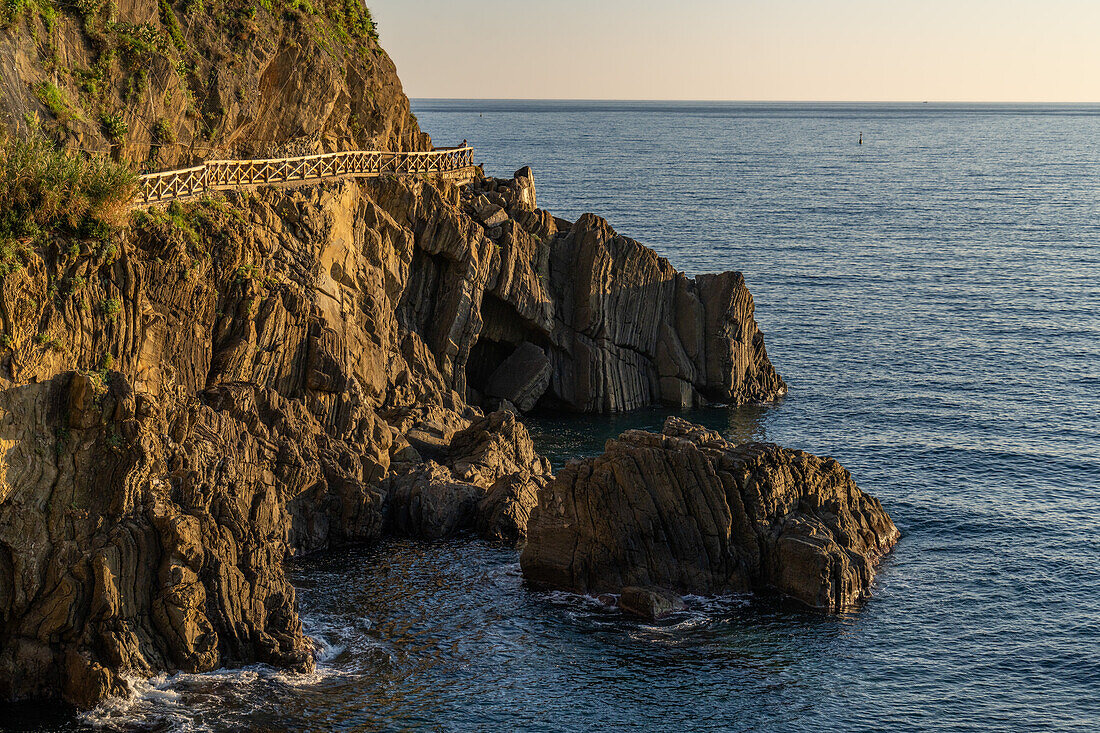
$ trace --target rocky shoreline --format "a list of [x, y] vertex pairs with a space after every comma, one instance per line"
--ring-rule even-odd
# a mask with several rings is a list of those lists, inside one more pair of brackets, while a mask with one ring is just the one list
[[[652, 606], [654, 587], [705, 593], [771, 587], [817, 607], [838, 610], [865, 598], [875, 553], [887, 551], [897, 534], [880, 506], [857, 490], [838, 463], [774, 447], [734, 447], [697, 428], [670, 422], [664, 436], [625, 435], [601, 458], [552, 475], [519, 417], [532, 409], [608, 414], [657, 404], [678, 408], [774, 401], [786, 393], [754, 318], [753, 300], [739, 272], [688, 277], [593, 214], [568, 222], [538, 207], [533, 172], [525, 167], [506, 180], [481, 176], [469, 186], [413, 178], [349, 179], [223, 195], [136, 213], [128, 225], [93, 237], [58, 229], [24, 242], [0, 283], [4, 343], [0, 363], [0, 700], [59, 699], [84, 708], [126, 690], [124, 675], [202, 671], [257, 662], [301, 671], [314, 665], [284, 562], [304, 554], [377, 541], [386, 533], [433, 540], [472, 530], [493, 541], [524, 543], [524, 570], [534, 582], [583, 591], [643, 587], [637, 603]], [[258, 150], [268, 142], [316, 149], [427, 147], [390, 62], [372, 37], [350, 42], [358, 58], [374, 58], [346, 69], [322, 53], [302, 67], [302, 49], [328, 42], [299, 32], [301, 20], [290, 10], [268, 18], [270, 36], [243, 66], [212, 76], [224, 123], [209, 135], [211, 150]], [[624, 471], [626, 457], [655, 451], [681, 470], [674, 486], [708, 498], [688, 514], [714, 530], [680, 546], [643, 525], [681, 512], [659, 504], [639, 514], [640, 491], [668, 490], [655, 473], [635, 472], [619, 496], [583, 471]], [[613, 540], [631, 548], [639, 537], [661, 572], [640, 573], [629, 556], [562, 562], [557, 549], [605, 539], [563, 524], [569, 496], [582, 487], [608, 506], [627, 501]], [[34, 44], [4, 29], [0, 57], [17, 59], [15, 77], [0, 80], [11, 132], [29, 134], [18, 112], [53, 113], [26, 90], [41, 77]], [[171, 74], [155, 105], [127, 107], [136, 132], [111, 149], [136, 165], [157, 149], [138, 121], [180, 83]], [[64, 16], [69, 55], [93, 62], [92, 21]], [[58, 119], [52, 133], [64, 145], [107, 144], [93, 130]], [[140, 0], [123, 12], [154, 27], [161, 8]], [[319, 129], [307, 129], [319, 93], [337, 99]], [[751, 507], [747, 486], [726, 484], [746, 471], [767, 508]], [[253, 106], [242, 103], [250, 74], [282, 82], [257, 87]], [[124, 75], [109, 79], [107, 97], [124, 106]], [[165, 123], [189, 134], [201, 121], [168, 115]], [[285, 89], [307, 89], [318, 78], [316, 93], [288, 97]], [[202, 49], [221, 42], [183, 38]], [[743, 508], [716, 509], [740, 496]]]

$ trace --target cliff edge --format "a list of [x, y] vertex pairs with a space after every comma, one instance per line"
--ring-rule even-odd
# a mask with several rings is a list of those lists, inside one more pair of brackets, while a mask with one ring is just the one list
[[[41, 212], [51, 187], [7, 197], [0, 261], [0, 699], [59, 698], [84, 707], [126, 688], [125, 676], [256, 662], [306, 670], [313, 661], [282, 562], [302, 553], [377, 540], [385, 531], [431, 539], [469, 530], [509, 543], [522, 539], [537, 496], [552, 476], [516, 414], [539, 408], [605, 413], [661, 403], [679, 406], [773, 400], [787, 389], [768, 359], [743, 278], [736, 272], [690, 278], [591, 214], [569, 223], [537, 207], [533, 173], [523, 168], [510, 179], [479, 178], [470, 186], [413, 178], [348, 179], [238, 191], [134, 211], [119, 220], [91, 216], [85, 200]], [[117, 160], [162, 167], [217, 153], [254, 154], [267, 146], [420, 148], [428, 146], [369, 23], [342, 4], [247, 7], [134, 2], [56, 7], [43, 0], [7, 6], [0, 43], [3, 103], [14, 134], [36, 136], [27, 114], [71, 152], [108, 149]], [[20, 159], [33, 177], [41, 148]], [[85, 184], [101, 185], [105, 170], [91, 166]], [[114, 213], [126, 213], [126, 200], [106, 196]], [[26, 179], [8, 175], [4, 197]], [[166, 125], [177, 143], [157, 144]], [[117, 169], [109, 180], [132, 185]]]

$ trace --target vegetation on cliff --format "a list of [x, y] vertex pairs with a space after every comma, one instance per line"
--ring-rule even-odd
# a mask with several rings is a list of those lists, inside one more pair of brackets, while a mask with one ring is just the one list
[[284, 148], [316, 150], [361, 147], [422, 149], [427, 143], [408, 107], [392, 62], [378, 44], [377, 28], [369, 10], [358, 0], [145, 0], [120, 5], [109, 0], [0, 0], [0, 61], [13, 68], [22, 85], [0, 76], [0, 98], [9, 130], [22, 130], [26, 120], [40, 114], [50, 133], [70, 148], [111, 152], [147, 169], [168, 167], [230, 152], [254, 156]]
[[123, 224], [134, 192], [135, 178], [127, 167], [100, 156], [72, 155], [58, 150], [42, 136], [36, 133], [23, 139], [0, 134], [0, 271], [4, 274], [21, 263], [30, 243], [50, 232], [82, 237], [103, 239]]

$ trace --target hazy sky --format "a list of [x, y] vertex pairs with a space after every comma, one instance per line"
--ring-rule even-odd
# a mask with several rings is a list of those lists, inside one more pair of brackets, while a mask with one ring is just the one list
[[382, 42], [396, 62], [407, 93], [412, 97], [912, 101], [1037, 101], [1100, 102], [1100, 0], [666, 0], [658, 3], [645, 0], [366, 0], [379, 25]]

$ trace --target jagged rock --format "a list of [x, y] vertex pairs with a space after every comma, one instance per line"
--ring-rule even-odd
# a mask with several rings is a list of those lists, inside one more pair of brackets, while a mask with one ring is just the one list
[[0, 699], [58, 696], [83, 707], [126, 688], [122, 672], [145, 673], [158, 669], [210, 670], [227, 663], [260, 661], [302, 670], [312, 668], [310, 649], [295, 611], [294, 591], [284, 574], [286, 511], [283, 497], [275, 488], [277, 450], [266, 430], [188, 397], [167, 410], [165, 401], [134, 393], [124, 375], [113, 371], [103, 379], [65, 373], [45, 382], [0, 390], [0, 551]]
[[477, 530], [482, 537], [488, 540], [516, 544], [526, 539], [527, 526], [531, 512], [537, 504], [538, 491], [544, 487], [553, 477], [548, 474], [532, 474], [522, 472], [505, 475], [499, 478], [485, 494], [478, 505], [477, 516]]
[[685, 603], [679, 595], [662, 588], [629, 586], [622, 588], [619, 600], [619, 605], [622, 611], [648, 620], [659, 620], [685, 608]]
[[528, 165], [515, 172], [513, 177], [518, 195], [517, 205], [532, 212], [537, 210], [537, 198], [533, 171]]
[[409, 473], [392, 480], [393, 487], [388, 501], [387, 522], [390, 531], [398, 534], [431, 540], [448, 537], [472, 526], [476, 518], [478, 503], [485, 491], [482, 487], [456, 480], [447, 468], [430, 461], [425, 465], [419, 466]]
[[[763, 339], [754, 319], [754, 305], [741, 273], [732, 272], [688, 278], [675, 270], [667, 260], [635, 241], [618, 235], [605, 220], [588, 213], [572, 224], [536, 209], [533, 175], [527, 167], [508, 180], [477, 180], [466, 194], [466, 210], [483, 217], [490, 207], [503, 207], [509, 218], [491, 231], [492, 240], [500, 246], [499, 269], [482, 301], [482, 330], [467, 368], [471, 386], [492, 397], [492, 380], [507, 372], [505, 361], [523, 343], [543, 344], [551, 366], [550, 383], [543, 399], [548, 407], [584, 412], [617, 412], [660, 403], [683, 407], [715, 402], [735, 404], [776, 400], [787, 390], [768, 358]], [[524, 405], [508, 396], [523, 411]]]
[[487, 489], [501, 477], [522, 472], [532, 475], [542, 475], [551, 473], [549, 461], [536, 453], [528, 431], [511, 411], [497, 411], [473, 422], [467, 429], [455, 434], [449, 448], [449, 466], [457, 478]]
[[487, 395], [512, 402], [522, 413], [531, 410], [549, 386], [551, 374], [551, 363], [545, 352], [536, 345], [525, 341], [520, 344], [511, 355], [491, 374], [485, 389]]
[[486, 202], [482, 207], [477, 210], [477, 215], [482, 224], [488, 229], [492, 229], [499, 226], [508, 220], [508, 215], [501, 206]]
[[617, 592], [628, 586], [662, 587], [690, 593], [720, 593], [770, 589], [816, 608], [835, 611], [851, 608], [868, 597], [875, 562], [897, 542], [898, 531], [878, 501], [859, 490], [846, 470], [834, 460], [768, 444], [731, 445], [716, 433], [675, 418], [667, 418], [662, 435], [631, 430], [608, 442], [603, 456], [569, 463], [543, 491], [529, 522], [527, 543], [520, 559], [524, 575], [533, 584], [585, 593]]
[[386, 504], [387, 527], [397, 534], [431, 540], [440, 539], [477, 527], [485, 534], [505, 539], [525, 533], [527, 519], [536, 499], [537, 489], [550, 479], [550, 467], [548, 461], [536, 453], [528, 432], [512, 412], [495, 412], [473, 422], [465, 429], [454, 434], [446, 451], [446, 466], [431, 461], [388, 480], [389, 492]]

